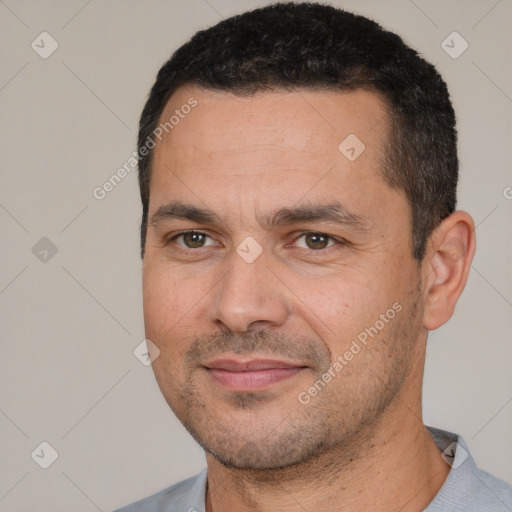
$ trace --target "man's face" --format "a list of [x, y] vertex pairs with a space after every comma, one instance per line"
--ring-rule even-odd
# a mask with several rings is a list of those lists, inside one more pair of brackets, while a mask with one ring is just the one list
[[[274, 468], [298, 464], [335, 446], [349, 446], [376, 426], [397, 393], [419, 380], [415, 370], [425, 336], [421, 323], [423, 307], [417, 262], [412, 258], [411, 212], [402, 191], [390, 188], [379, 175], [387, 135], [385, 110], [377, 95], [367, 92], [317, 92], [309, 91], [261, 93], [250, 98], [190, 88], [176, 91], [160, 119], [163, 123], [180, 110], [180, 119], [155, 148], [150, 189], [149, 219], [143, 276], [146, 335], [161, 351], [153, 366], [159, 386], [173, 411], [204, 449], [231, 467]], [[198, 101], [194, 109], [182, 108], [192, 96]]]

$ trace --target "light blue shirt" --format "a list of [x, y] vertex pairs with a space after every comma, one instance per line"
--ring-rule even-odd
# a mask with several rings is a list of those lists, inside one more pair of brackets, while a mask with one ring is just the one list
[[[442, 487], [424, 512], [512, 512], [512, 486], [479, 469], [471, 455], [465, 442], [460, 436], [431, 427], [427, 427], [434, 440], [442, 452], [443, 459], [451, 465], [451, 469]], [[203, 470], [199, 475], [171, 486], [151, 496], [120, 509], [114, 512], [205, 512], [205, 498], [207, 479], [207, 471]]]

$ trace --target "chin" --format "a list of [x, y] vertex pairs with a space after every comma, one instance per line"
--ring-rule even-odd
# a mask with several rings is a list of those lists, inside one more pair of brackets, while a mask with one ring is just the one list
[[[198, 432], [187, 427], [190, 433], [208, 454], [215, 458], [218, 462], [227, 468], [231, 469], [255, 471], [283, 470], [303, 464], [320, 456], [331, 448], [331, 443], [326, 443], [324, 439], [331, 439], [330, 433], [322, 432], [319, 437], [306, 434], [302, 428], [291, 428], [281, 422], [265, 431], [256, 425], [251, 429], [236, 428], [232, 423], [220, 429], [218, 423], [215, 432], [209, 431]], [[237, 435], [242, 431], [242, 435]]]

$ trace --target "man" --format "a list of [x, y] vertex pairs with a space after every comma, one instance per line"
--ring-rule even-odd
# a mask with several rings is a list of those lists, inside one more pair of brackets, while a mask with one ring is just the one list
[[142, 115], [139, 136], [139, 176], [143, 206], [142, 241], [145, 330], [156, 379], [170, 407], [206, 452], [207, 471], [121, 510], [128, 511], [391, 511], [512, 511], [512, 488], [477, 468], [460, 436], [423, 426], [421, 392], [427, 334], [450, 319], [468, 276], [475, 247], [474, 222], [468, 213], [455, 210], [458, 167], [454, 114], [446, 86], [435, 69], [395, 36], [368, 19], [323, 5], [281, 3], [233, 17], [197, 34], [161, 68]]

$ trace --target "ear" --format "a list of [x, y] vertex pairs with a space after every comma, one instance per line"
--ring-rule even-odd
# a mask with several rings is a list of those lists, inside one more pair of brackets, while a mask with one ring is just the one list
[[476, 247], [475, 228], [473, 219], [467, 212], [457, 211], [443, 220], [430, 237], [425, 257], [422, 263], [423, 288], [425, 304], [423, 326], [430, 331], [436, 329], [448, 321], [454, 312], [456, 303], [465, 287]]

